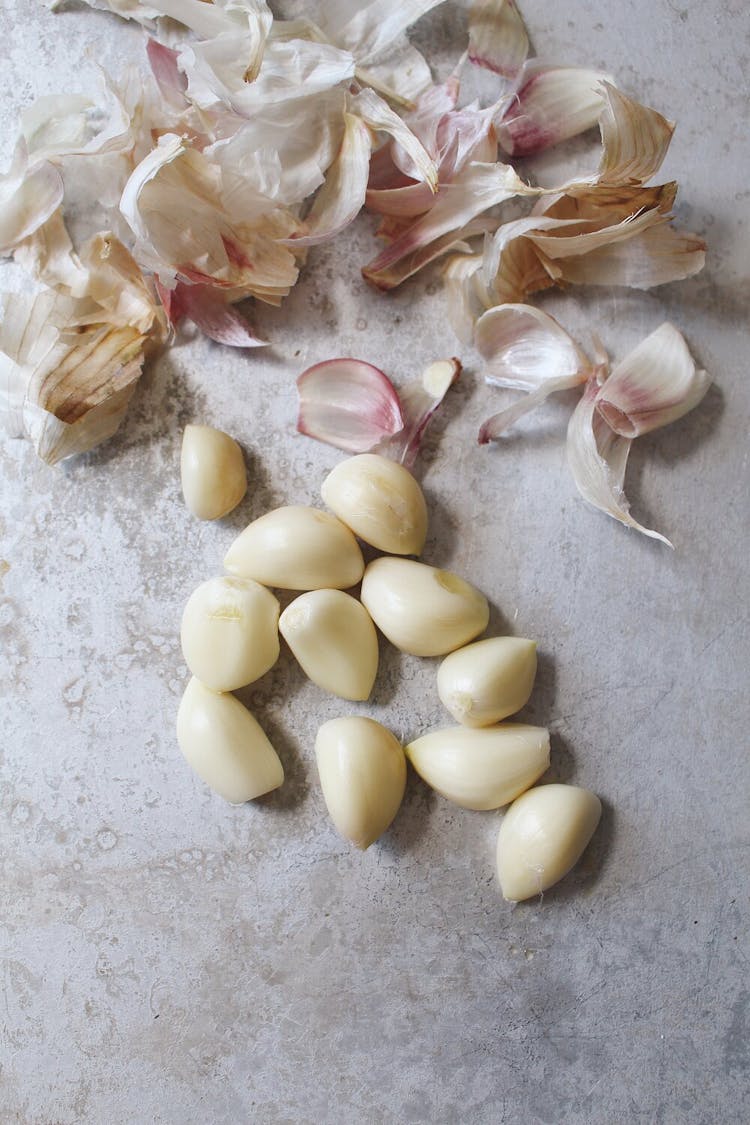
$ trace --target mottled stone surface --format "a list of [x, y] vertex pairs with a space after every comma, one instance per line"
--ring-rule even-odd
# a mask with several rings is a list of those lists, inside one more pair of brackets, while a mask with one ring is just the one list
[[[275, 740], [289, 776], [284, 789], [252, 806], [230, 808], [190, 774], [174, 741], [174, 714], [185, 679], [177, 635], [181, 606], [195, 584], [215, 572], [233, 533], [274, 504], [316, 501], [320, 482], [339, 455], [296, 434], [293, 378], [306, 364], [339, 352], [381, 363], [400, 381], [432, 357], [456, 352], [436, 274], [426, 274], [388, 299], [369, 292], [357, 274], [374, 245], [367, 218], [335, 246], [313, 251], [305, 277], [282, 310], [257, 313], [274, 348], [248, 357], [199, 340], [176, 347], [144, 377], [123, 431], [101, 451], [51, 471], [21, 441], [4, 442], [0, 451], [1, 891], [3, 978], [0, 1118], [26, 1125], [304, 1123], [706, 1123], [747, 1121], [748, 962], [747, 933], [747, 604], [748, 14], [742, 0], [555, 4], [528, 0], [522, 5], [540, 55], [606, 67], [632, 92], [680, 121], [665, 173], [682, 181], [678, 216], [710, 240], [708, 269], [690, 282], [655, 291], [575, 293], [546, 303], [576, 330], [596, 329], [616, 357], [666, 318], [675, 321], [718, 382], [692, 416], [634, 447], [628, 490], [636, 513], [674, 538], [675, 553], [621, 528], [581, 503], [565, 470], [563, 435], [570, 403], [557, 403], [527, 422], [498, 449], [477, 448], [476, 426], [503, 398], [483, 385], [472, 359], [420, 464], [433, 518], [425, 560], [456, 568], [491, 596], [494, 626], [539, 638], [540, 679], [526, 715], [552, 727], [553, 777], [592, 786], [605, 802], [603, 823], [577, 872], [539, 901], [512, 909], [499, 896], [493, 861], [499, 814], [472, 814], [450, 806], [413, 778], [393, 830], [363, 856], [339, 841], [326, 818], [310, 751], [318, 723], [349, 708], [307, 684], [289, 656], [244, 697]], [[92, 83], [94, 58], [113, 69], [142, 50], [139, 30], [75, 5], [55, 16], [29, 0], [3, 0], [0, 83], [4, 152], [9, 155], [16, 109], [35, 95]], [[216, 423], [244, 442], [253, 482], [243, 506], [217, 526], [192, 521], [179, 498], [178, 457], [181, 429], [190, 420]], [[385, 653], [371, 713], [405, 737], [445, 721], [434, 690], [434, 663]], [[462, 50], [460, 17], [449, 4], [426, 19], [415, 37], [444, 61]]]

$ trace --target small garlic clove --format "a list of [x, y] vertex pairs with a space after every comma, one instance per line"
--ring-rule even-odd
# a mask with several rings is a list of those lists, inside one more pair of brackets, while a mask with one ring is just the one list
[[323, 483], [321, 491], [323, 500], [347, 527], [367, 543], [383, 551], [398, 555], [419, 554], [424, 545], [427, 529], [427, 508], [421, 488], [409, 470], [388, 458], [375, 454], [365, 453], [342, 461], [331, 471]]
[[352, 532], [336, 517], [317, 509], [301, 506], [287, 506], [275, 510], [254, 521], [234, 540], [224, 560], [224, 567], [231, 573], [251, 578], [265, 585], [284, 589], [305, 590], [332, 588], [341, 589], [353, 586], [362, 578], [364, 563], [361, 552]]
[[210, 689], [220, 692], [232, 691], [251, 683], [263, 676], [277, 661], [279, 654], [278, 622], [280, 609], [278, 601], [267, 589], [251, 579], [222, 576], [210, 579], [199, 586], [188, 600], [182, 617], [181, 640], [183, 654], [190, 671]]
[[489, 606], [483, 594], [455, 574], [408, 559], [388, 557], [377, 559], [367, 566], [362, 584], [361, 600], [377, 626], [396, 647], [405, 652], [420, 656], [444, 655], [472, 640], [486, 628], [489, 618]]
[[507, 804], [533, 785], [549, 766], [549, 735], [547, 729], [523, 724], [508, 723], [481, 729], [469, 729], [462, 726], [437, 730], [424, 735], [407, 745], [405, 752], [416, 772], [436, 791], [459, 806], [475, 810], [495, 809]]
[[600, 820], [601, 804], [597, 796], [588, 790], [568, 785], [550, 784], [530, 790], [515, 801], [504, 817], [500, 829], [497, 848], [497, 868], [503, 895], [509, 902], [521, 901], [538, 895], [564, 877], [578, 861], [590, 840]]
[[511, 637], [495, 637], [479, 641], [461, 648], [447, 656], [440, 665], [437, 676], [438, 693], [442, 703], [457, 721], [468, 727], [477, 728], [489, 726], [519, 711], [527, 702], [532, 690], [537, 666], [536, 643], [528, 639]]
[[306, 675], [321, 688], [347, 700], [364, 701], [369, 697], [376, 677], [378, 664], [378, 644], [376, 630], [369, 615], [360, 602], [341, 590], [314, 590], [301, 595], [285, 609], [279, 621], [279, 629]]
[[199, 519], [214, 520], [225, 516], [239, 504], [247, 491], [247, 476], [242, 452], [236, 441], [226, 433], [206, 425], [187, 425], [184, 430], [181, 454], [181, 479], [183, 495], [188, 509]]
[[342, 836], [364, 850], [386, 831], [395, 817], [403, 797], [406, 781], [406, 764], [403, 749], [392, 733], [373, 719], [355, 716], [334, 719], [323, 724], [316, 737], [315, 750], [321, 784], [326, 805], [336, 828]]
[[177, 736], [180, 747], [187, 761], [204, 782], [230, 803], [240, 804], [276, 789], [284, 782], [284, 772], [280, 759], [264, 732], [250, 712], [233, 695], [215, 693], [194, 677], [190, 681], [182, 697], [177, 718]]

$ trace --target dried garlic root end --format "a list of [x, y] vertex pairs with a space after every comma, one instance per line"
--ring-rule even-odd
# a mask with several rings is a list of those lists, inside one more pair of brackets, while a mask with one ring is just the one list
[[338, 832], [361, 850], [365, 850], [387, 830], [400, 807], [406, 784], [406, 763], [403, 748], [391, 732], [374, 720], [357, 716], [333, 719], [321, 726], [316, 737], [315, 752], [323, 794], [329, 813]]
[[189, 510], [198, 518], [204, 520], [216, 520], [228, 514], [240, 503], [247, 491], [247, 475], [242, 451], [236, 441], [224, 432], [206, 425], [191, 424], [185, 427], [181, 452], [181, 480], [184, 499]]
[[438, 693], [442, 703], [455, 719], [465, 726], [478, 728], [492, 725], [522, 709], [530, 697], [537, 669], [536, 643], [525, 638], [497, 637], [482, 640], [466, 646], [448, 655], [439, 666], [437, 677]]
[[522, 901], [537, 896], [563, 878], [579, 860], [598, 824], [601, 816], [601, 803], [595, 794], [585, 789], [561, 784], [551, 784], [528, 790], [513, 803], [502, 821], [497, 844], [497, 870], [504, 899], [513, 902]]
[[232, 695], [213, 692], [194, 677], [189, 682], [181, 700], [177, 718], [177, 736], [180, 747], [189, 764], [207, 785], [232, 804], [239, 804], [256, 798], [280, 787], [284, 779], [282, 763], [266, 735], [251, 713]]

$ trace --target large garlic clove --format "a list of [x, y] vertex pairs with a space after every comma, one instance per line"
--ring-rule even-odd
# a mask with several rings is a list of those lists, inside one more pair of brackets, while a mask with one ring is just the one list
[[250, 712], [232, 695], [215, 693], [193, 677], [184, 692], [177, 715], [177, 736], [180, 747], [187, 761], [206, 784], [232, 804], [238, 804], [258, 797], [277, 788], [284, 782], [284, 772], [280, 759], [264, 732]]
[[502, 821], [497, 844], [497, 868], [503, 895], [509, 901], [521, 901], [539, 894], [563, 878], [578, 861], [597, 827], [601, 814], [601, 805], [597, 796], [588, 790], [568, 785], [551, 784], [530, 790], [513, 803]]
[[181, 479], [183, 495], [188, 508], [199, 519], [214, 520], [225, 516], [239, 504], [247, 491], [247, 476], [242, 452], [236, 441], [224, 432], [205, 425], [187, 425], [184, 430], [181, 453]]
[[182, 618], [181, 641], [184, 658], [191, 672], [208, 687], [217, 692], [231, 691], [256, 681], [275, 664], [279, 654], [278, 622], [280, 609], [278, 601], [267, 589], [251, 579], [223, 576], [210, 579], [198, 587], [187, 602]]
[[375, 623], [395, 646], [405, 652], [420, 656], [444, 655], [472, 640], [486, 628], [489, 618], [489, 606], [483, 594], [455, 574], [411, 560], [390, 557], [377, 559], [367, 566], [362, 584], [361, 600]]
[[392, 733], [373, 719], [355, 716], [332, 719], [321, 726], [316, 737], [315, 752], [324, 799], [334, 824], [341, 835], [363, 850], [370, 846], [391, 824], [402, 801], [406, 782], [406, 764], [403, 749]]
[[545, 728], [510, 723], [488, 728], [471, 730], [461, 726], [430, 732], [407, 745], [405, 752], [417, 773], [433, 788], [443, 796], [462, 807], [478, 810], [495, 809], [507, 804], [533, 785], [549, 766], [549, 734]]
[[496, 637], [479, 641], [464, 647], [447, 656], [440, 665], [437, 676], [438, 694], [443, 704], [457, 721], [469, 727], [485, 727], [495, 723], [520, 710], [527, 702], [532, 690], [537, 666], [536, 643], [528, 639], [511, 637]]
[[340, 590], [316, 590], [300, 595], [286, 608], [279, 621], [279, 629], [307, 676], [323, 689], [348, 700], [364, 701], [369, 697], [377, 673], [378, 661], [378, 642], [375, 628], [365, 608], [354, 598]]
[[421, 488], [409, 470], [396, 462], [376, 454], [366, 453], [343, 460], [333, 469], [322, 485], [322, 499], [342, 521], [364, 541], [380, 550], [397, 555], [419, 554], [424, 545], [427, 529], [427, 510]]
[[323, 511], [303, 506], [287, 506], [275, 510], [254, 521], [234, 540], [224, 560], [225, 568], [231, 573], [251, 578], [267, 586], [296, 590], [351, 587], [362, 579], [364, 563], [360, 549], [351, 531], [335, 517]]

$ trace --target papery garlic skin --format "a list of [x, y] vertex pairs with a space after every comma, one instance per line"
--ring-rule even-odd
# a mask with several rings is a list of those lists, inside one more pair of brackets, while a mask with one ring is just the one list
[[284, 772], [280, 759], [264, 732], [250, 712], [233, 695], [215, 693], [194, 677], [190, 681], [182, 697], [177, 718], [177, 736], [180, 747], [189, 764], [207, 785], [232, 804], [240, 804], [276, 789], [284, 782]]
[[221, 518], [233, 510], [245, 496], [247, 489], [246, 469], [242, 452], [236, 441], [224, 432], [209, 426], [192, 424], [186, 426], [183, 435], [181, 454], [181, 480], [183, 495], [188, 508], [198, 519], [213, 520]]
[[365, 453], [343, 460], [331, 471], [323, 483], [321, 491], [323, 500], [346, 526], [367, 543], [385, 552], [398, 555], [420, 554], [425, 542], [428, 518], [426, 504], [421, 488], [411, 473], [401, 465], [380, 455]]
[[537, 667], [536, 642], [524, 638], [508, 637], [495, 637], [479, 641], [461, 648], [447, 656], [440, 665], [437, 675], [438, 693], [442, 703], [457, 721], [468, 727], [479, 728], [489, 726], [519, 711], [527, 702], [532, 690]]
[[192, 594], [183, 611], [181, 630], [181, 642], [183, 654], [190, 671], [210, 689], [220, 692], [232, 691], [251, 683], [263, 676], [277, 661], [279, 654], [278, 622], [280, 609], [278, 601], [265, 587], [250, 579], [220, 576], [203, 583]]
[[507, 804], [533, 785], [549, 766], [550, 744], [548, 731], [544, 728], [521, 724], [508, 723], [482, 729], [470, 729], [460, 726], [430, 732], [407, 745], [405, 752], [416, 772], [434, 789], [449, 800], [462, 807], [475, 810], [495, 809]]
[[364, 701], [369, 697], [377, 674], [379, 652], [375, 627], [368, 613], [358, 600], [339, 590], [316, 590], [300, 595], [286, 608], [279, 621], [279, 629], [306, 675], [324, 690], [350, 701]]
[[337, 831], [363, 851], [387, 830], [400, 807], [406, 785], [406, 762], [402, 747], [393, 734], [374, 720], [364, 717], [352, 716], [331, 720], [321, 726], [316, 737], [315, 752], [324, 799]]
[[233, 542], [224, 560], [225, 569], [231, 573], [251, 578], [267, 586], [291, 590], [344, 589], [355, 585], [363, 576], [364, 561], [359, 547], [351, 531], [335, 517], [318, 509], [302, 506], [288, 506], [274, 510], [251, 523]]
[[530, 790], [513, 803], [502, 821], [497, 844], [497, 869], [503, 895], [506, 900], [516, 902], [531, 898], [543, 892], [564, 877], [578, 861], [594, 833], [601, 816], [601, 803], [595, 794], [585, 789], [561, 784], [549, 784]]
[[436, 656], [448, 653], [472, 640], [486, 628], [489, 618], [489, 606], [482, 593], [455, 574], [408, 559], [387, 557], [374, 560], [366, 569], [362, 583], [361, 600], [378, 628], [399, 650], [418, 656]]

